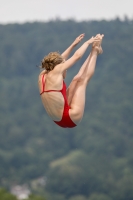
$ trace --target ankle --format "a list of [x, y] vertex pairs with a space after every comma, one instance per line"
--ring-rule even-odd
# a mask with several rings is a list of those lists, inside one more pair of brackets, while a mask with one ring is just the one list
[[96, 46], [92, 47], [92, 52], [96, 54], [97, 52], [97, 56], [98, 55], [103, 53], [102, 47], [100, 46]]
[[92, 52], [91, 50], [92, 54], [93, 56], [94, 54], [97, 55], [99, 54], [99, 48], [97, 47], [92, 47]]

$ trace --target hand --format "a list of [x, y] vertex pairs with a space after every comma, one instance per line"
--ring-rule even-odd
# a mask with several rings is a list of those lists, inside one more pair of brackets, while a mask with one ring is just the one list
[[96, 37], [92, 37], [86, 42], [89, 44], [91, 44], [95, 42], [100, 42], [101, 38], [97, 35]]
[[82, 34], [78, 36], [73, 43], [74, 47], [75, 46], [84, 38], [85, 34]]

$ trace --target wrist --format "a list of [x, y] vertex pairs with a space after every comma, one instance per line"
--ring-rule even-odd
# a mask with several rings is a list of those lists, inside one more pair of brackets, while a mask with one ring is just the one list
[[75, 44], [74, 41], [71, 45], [73, 49], [77, 44]]
[[90, 45], [90, 42], [88, 41], [87, 40], [84, 44], [88, 46]]

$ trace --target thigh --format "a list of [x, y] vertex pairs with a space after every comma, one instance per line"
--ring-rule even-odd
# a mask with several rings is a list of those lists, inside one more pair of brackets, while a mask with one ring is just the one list
[[81, 122], [82, 117], [83, 117], [85, 105], [86, 91], [87, 82], [85, 81], [78, 81], [76, 85], [75, 91], [74, 91], [72, 99], [70, 105], [71, 109], [69, 111], [70, 116], [73, 122], [77, 124], [80, 120]]
[[67, 89], [67, 97], [68, 103], [70, 106], [73, 96], [73, 95], [75, 92], [76, 87], [79, 79], [79, 77], [80, 76], [76, 75], [71, 82], [68, 88]]

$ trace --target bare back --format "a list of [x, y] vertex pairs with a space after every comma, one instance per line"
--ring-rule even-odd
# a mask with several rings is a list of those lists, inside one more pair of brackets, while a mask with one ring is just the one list
[[[46, 111], [51, 118], [55, 121], [59, 121], [61, 120], [64, 107], [64, 99], [60, 91], [59, 93], [59, 90], [61, 90], [63, 86], [63, 77], [61, 73], [56, 73], [54, 68], [53, 70], [47, 73], [46, 70], [40, 73], [38, 80], [39, 89], [40, 93], [43, 91], [43, 83], [44, 85], [44, 91], [41, 95], [42, 102]], [[43, 82], [42, 78], [44, 74], [44, 80]], [[50, 91], [48, 90], [58, 90], [56, 91]], [[48, 91], [50, 92], [44, 92], [47, 91]]]

